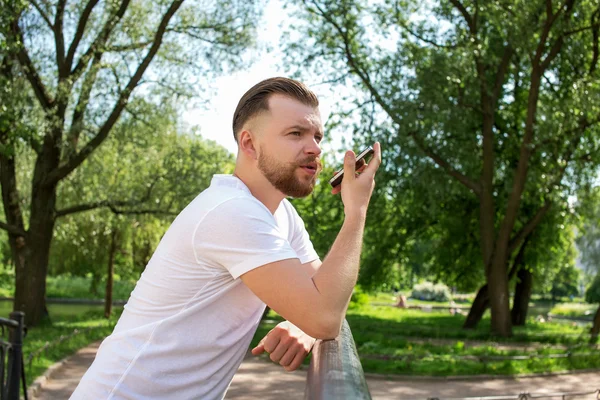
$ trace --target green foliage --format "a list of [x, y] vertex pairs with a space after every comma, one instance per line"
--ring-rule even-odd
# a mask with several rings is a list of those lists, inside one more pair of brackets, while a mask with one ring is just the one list
[[223, 148], [212, 142], [178, 132], [174, 110], [160, 110], [145, 102], [137, 102], [136, 107], [146, 115], [153, 129], [149, 131], [146, 123], [126, 116], [115, 129], [115, 134], [59, 187], [59, 206], [61, 210], [69, 210], [81, 203], [107, 205], [111, 207], [63, 215], [57, 223], [50, 261], [50, 274], [70, 274], [78, 276], [92, 275], [91, 292], [94, 297], [102, 291], [99, 285], [106, 273], [112, 235], [116, 232], [117, 250], [115, 261], [115, 272], [120, 278], [137, 280], [174, 216], [201, 191], [208, 187], [213, 174], [231, 171], [233, 164], [232, 156]]
[[545, 230], [527, 250], [527, 267], [541, 277], [537, 282], [549, 289], [557, 270], [571, 257], [567, 236], [558, 231], [570, 229], [568, 197], [596, 180], [600, 152], [599, 118], [600, 84], [597, 51], [594, 38], [597, 33], [597, 4], [589, 1], [575, 2], [572, 7], [540, 7], [539, 2], [518, 1], [464, 4], [462, 9], [449, 0], [425, 3], [417, 1], [288, 1], [295, 14], [302, 16], [302, 22], [294, 26], [287, 48], [288, 63], [298, 75], [316, 74], [336, 83], [339, 112], [335, 117], [339, 128], [352, 132], [356, 143], [379, 141], [383, 144], [383, 170], [378, 175], [378, 187], [373, 203], [374, 227], [366, 236], [361, 283], [370, 288], [381, 286], [386, 280], [415, 275], [443, 281], [463, 291], [471, 291], [486, 280], [482, 255], [491, 254], [509, 264], [518, 246], [505, 250], [503, 243], [517, 244], [522, 234], [549, 218]]
[[554, 306], [550, 311], [551, 315], [561, 316], [573, 318], [585, 319], [589, 319], [592, 314], [597, 310], [597, 306], [583, 303], [559, 303]]
[[[90, 273], [87, 277], [68, 276], [64, 275], [54, 276], [49, 276], [47, 280], [47, 298], [74, 299], [104, 300], [105, 296], [105, 285], [101, 284], [104, 280], [97, 283], [97, 291], [89, 290], [94, 284], [93, 278]], [[127, 301], [130, 295], [135, 286], [136, 280], [130, 279], [125, 279], [116, 275], [113, 288], [113, 301]]]
[[430, 282], [424, 282], [419, 284], [418, 284], [413, 287], [411, 297], [415, 299], [422, 300], [434, 301], [439, 302], [443, 302], [447, 301], [451, 299], [451, 294], [449, 288], [445, 285], [441, 283], [434, 284]]
[[[587, 329], [568, 324], [552, 323], [531, 323], [527, 326], [515, 328], [515, 335], [511, 338], [492, 337], [489, 333], [490, 318], [485, 318], [479, 327], [468, 331], [461, 329], [462, 317], [445, 313], [400, 309], [393, 307], [367, 305], [349, 310], [346, 316], [365, 372], [414, 375], [479, 375], [483, 374], [506, 375], [567, 371], [600, 367], [600, 357], [589, 348], [580, 344]], [[270, 322], [260, 324], [250, 346], [255, 346], [281, 318], [271, 311]], [[527, 360], [480, 361], [480, 357], [525, 355], [533, 357]], [[543, 357], [552, 354], [565, 354], [571, 352], [571, 357], [549, 359]]]
[[587, 289], [585, 293], [585, 301], [589, 303], [600, 303], [600, 274], [598, 274], [594, 279], [591, 284]]
[[551, 293], [553, 298], [576, 296], [579, 292], [578, 284], [580, 280], [581, 272], [573, 265], [566, 265], [558, 271], [552, 283]]
[[[30, 360], [32, 361], [24, 366], [26, 374], [28, 386], [51, 365], [93, 342], [103, 339], [111, 333], [120, 314], [120, 310], [112, 315], [111, 320], [104, 319], [102, 311], [99, 310], [85, 314], [76, 316], [55, 316], [52, 323], [46, 323], [37, 327], [29, 328], [24, 342], [23, 351], [24, 358], [27, 362], [32, 354], [37, 355]], [[60, 341], [61, 337], [73, 335], [65, 340]], [[50, 342], [50, 346], [42, 350]]]
[[[96, 277], [100, 275], [96, 268], [107, 261], [101, 247], [119, 236], [117, 263], [122, 274], [134, 274], [134, 265], [143, 261], [145, 254], [133, 253], [139, 244], [143, 248], [154, 245], [163, 228], [138, 237], [129, 228], [146, 223], [147, 219], [127, 220], [121, 216], [172, 213], [181, 209], [193, 193], [182, 190], [196, 191], [206, 186], [205, 180], [199, 178], [229, 162], [225, 150], [179, 134], [176, 118], [183, 102], [193, 100], [210, 89], [212, 80], [224, 71], [247, 65], [248, 59], [242, 60], [241, 54], [254, 44], [255, 29], [262, 5], [260, 1], [160, 1], [117, 2], [111, 1], [89, 2], [82, 1], [48, 2], [34, 6], [23, 1], [8, 2], [0, 13], [0, 156], [3, 174], [2, 185], [6, 221], [2, 226], [15, 234], [10, 238], [13, 250], [16, 241], [26, 238], [22, 255], [12, 255], [19, 264], [15, 297], [29, 324], [39, 323], [44, 313], [44, 288], [49, 258], [53, 258], [51, 270], [82, 275], [88, 270]], [[67, 215], [108, 206], [116, 216], [99, 213], [84, 221], [69, 221]], [[57, 235], [63, 243], [49, 256], [56, 218], [67, 218]], [[75, 255], [83, 240], [91, 245], [82, 254]], [[68, 230], [75, 231], [80, 237], [68, 236]], [[29, 236], [28, 227], [38, 230]], [[147, 226], [155, 228], [157, 223], [150, 221]], [[144, 236], [146, 243], [138, 242]]]
[[354, 287], [348, 309], [354, 309], [359, 308], [365, 306], [369, 304], [370, 300], [369, 296], [368, 296], [358, 285]]
[[578, 235], [576, 240], [578, 248], [581, 253], [581, 263], [588, 272], [594, 274], [600, 272], [600, 228], [598, 222], [600, 219], [600, 185], [587, 190], [581, 190], [579, 194], [577, 207], [581, 218]]

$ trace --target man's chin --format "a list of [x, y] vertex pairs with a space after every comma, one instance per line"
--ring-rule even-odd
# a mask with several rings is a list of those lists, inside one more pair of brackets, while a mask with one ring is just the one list
[[293, 190], [285, 194], [289, 197], [296, 198], [304, 198], [310, 195], [314, 190], [314, 186], [315, 188], [314, 182], [309, 185], [310, 186], [304, 187], [304, 185], [301, 189], [298, 187]]

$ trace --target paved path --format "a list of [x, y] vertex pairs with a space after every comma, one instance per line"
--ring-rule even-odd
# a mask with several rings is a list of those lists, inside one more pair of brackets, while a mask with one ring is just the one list
[[[367, 381], [374, 400], [423, 399], [434, 397], [446, 398], [507, 395], [525, 392], [546, 394], [559, 392], [588, 391], [600, 388], [600, 372], [586, 373], [517, 379], [463, 380], [423, 379], [412, 377], [391, 380], [369, 377]], [[225, 399], [264, 400], [302, 400], [307, 371], [303, 370], [287, 373], [278, 366], [266, 360], [249, 355], [244, 361], [235, 376]], [[39, 400], [50, 400], [67, 399], [94, 358], [99, 343], [95, 343], [72, 356], [54, 373], [51, 379], [47, 381], [34, 399]], [[596, 399], [596, 395], [569, 397], [567, 400], [588, 400]]]

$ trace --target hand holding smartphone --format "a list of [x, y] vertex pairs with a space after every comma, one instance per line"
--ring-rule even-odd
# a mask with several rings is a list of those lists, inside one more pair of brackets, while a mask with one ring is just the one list
[[[371, 145], [366, 148], [357, 156], [356, 161], [355, 169], [357, 170], [367, 163], [374, 154], [374, 150]], [[344, 171], [343, 167], [337, 172], [336, 172], [329, 182], [331, 186], [335, 188], [337, 186], [341, 184], [344, 175]]]

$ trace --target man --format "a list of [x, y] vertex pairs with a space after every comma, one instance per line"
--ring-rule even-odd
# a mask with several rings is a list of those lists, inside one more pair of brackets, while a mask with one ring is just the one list
[[92, 365], [82, 379], [71, 399], [222, 399], [252, 339], [266, 304], [287, 320], [269, 333], [253, 351], [255, 355], [265, 351], [288, 371], [296, 369], [309, 352], [316, 338], [331, 339], [338, 335], [357, 277], [366, 212], [374, 185], [374, 176], [381, 159], [380, 146], [376, 142], [373, 160], [359, 176], [355, 170], [355, 155], [350, 151], [345, 154], [343, 182], [331, 192], [341, 193], [345, 215], [344, 223], [328, 255], [322, 263], [314, 250], [302, 221], [286, 197], [303, 197], [311, 193], [321, 168], [319, 157], [323, 130], [316, 96], [301, 83], [285, 78], [274, 78], [258, 83], [242, 97], [234, 114], [233, 132], [239, 147], [234, 176], [216, 175], [208, 188], [192, 201], [178, 216], [165, 234], [137, 284], [112, 334], [104, 340]]

